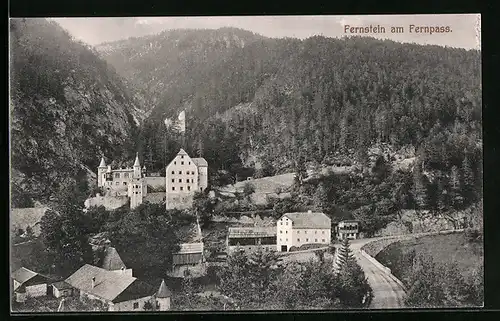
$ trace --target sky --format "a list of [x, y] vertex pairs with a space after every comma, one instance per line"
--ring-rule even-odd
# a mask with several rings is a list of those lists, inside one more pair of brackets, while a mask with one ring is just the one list
[[[251, 31], [271, 38], [292, 37], [303, 39], [315, 35], [322, 35], [326, 37], [338, 37], [359, 35], [410, 43], [428, 44], [470, 49], [480, 49], [480, 14], [443, 14], [439, 15], [384, 15], [312, 16], [221, 16], [189, 17], [134, 17], [50, 18], [65, 28], [76, 38], [92, 45], [134, 37], [154, 34], [171, 29], [217, 29], [223, 27], [235, 27]], [[386, 33], [345, 33], [345, 25], [352, 27], [359, 27], [380, 26], [385, 27]], [[414, 27], [410, 33], [411, 24], [415, 26], [444, 27], [448, 26], [452, 32], [444, 33], [416, 33]], [[405, 28], [402, 33], [391, 33], [392, 26]]]

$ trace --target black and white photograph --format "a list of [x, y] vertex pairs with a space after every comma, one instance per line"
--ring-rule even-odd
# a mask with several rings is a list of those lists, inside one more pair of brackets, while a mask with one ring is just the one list
[[11, 313], [170, 313], [186, 311], [316, 311], [473, 308], [484, 307], [483, 166], [481, 52], [481, 14], [355, 15], [197, 16], [12, 18], [9, 22], [10, 300]]

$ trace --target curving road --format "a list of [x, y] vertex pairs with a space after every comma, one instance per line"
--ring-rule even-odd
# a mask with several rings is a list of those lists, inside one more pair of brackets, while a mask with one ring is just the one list
[[387, 274], [361, 254], [360, 248], [367, 243], [373, 241], [373, 239], [360, 239], [351, 241], [350, 247], [359, 264], [363, 270], [373, 291], [373, 298], [369, 308], [374, 309], [383, 309], [400, 308], [404, 307], [405, 290]]

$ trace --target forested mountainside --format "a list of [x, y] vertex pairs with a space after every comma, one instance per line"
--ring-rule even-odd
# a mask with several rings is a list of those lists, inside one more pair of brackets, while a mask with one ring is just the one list
[[366, 158], [367, 147], [380, 142], [388, 143], [395, 149], [411, 146], [415, 148], [425, 171], [433, 169], [450, 173], [453, 166], [460, 167], [466, 155], [473, 169], [478, 168], [481, 155], [481, 59], [478, 51], [382, 41], [371, 38], [352, 38], [334, 39], [317, 36], [306, 39], [270, 39], [237, 29], [225, 28], [217, 30], [184, 30], [168, 31], [158, 35], [105, 44], [97, 48], [101, 55], [135, 86], [140, 95], [147, 97], [152, 109], [141, 133], [145, 157], [151, 168], [161, 169], [176, 152], [178, 145], [175, 134], [165, 132], [164, 119], [185, 110], [187, 119], [186, 146], [189, 153], [202, 155], [208, 160], [212, 170], [237, 168], [236, 163], [251, 167], [263, 167], [268, 175], [292, 169], [298, 158], [321, 163], [338, 155], [362, 161]]
[[98, 56], [95, 51], [83, 43], [75, 41], [68, 33], [57, 24], [43, 19], [10, 19], [11, 99], [10, 113], [11, 117], [11, 153], [12, 169], [11, 173], [13, 206], [27, 206], [30, 201], [20, 195], [28, 195], [37, 200], [43, 201], [55, 196], [72, 182], [79, 180], [84, 186], [89, 173], [86, 167], [94, 171], [98, 165], [100, 156], [106, 156], [108, 160], [133, 160], [135, 152], [134, 138], [137, 133], [140, 120], [135, 117], [137, 107], [114, 69]]

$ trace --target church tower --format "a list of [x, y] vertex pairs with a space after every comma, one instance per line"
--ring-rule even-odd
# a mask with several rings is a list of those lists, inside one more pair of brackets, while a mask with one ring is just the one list
[[106, 169], [107, 169], [104, 157], [102, 157], [101, 160], [100, 164], [98, 168], [97, 175], [98, 183], [98, 187], [104, 186], [106, 180], [105, 177]]

